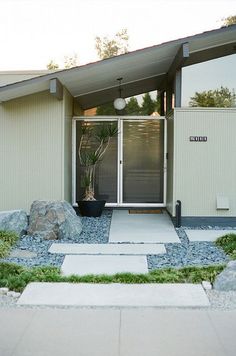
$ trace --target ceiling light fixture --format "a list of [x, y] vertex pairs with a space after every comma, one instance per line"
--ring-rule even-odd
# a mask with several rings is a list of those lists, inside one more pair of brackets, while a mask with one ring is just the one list
[[126, 104], [125, 98], [124, 100], [121, 95], [122, 90], [121, 85], [121, 81], [124, 79], [121, 77], [116, 79], [118, 80], [116, 81], [119, 81], [119, 97], [115, 99], [113, 104], [115, 109], [118, 110], [123, 110], [125, 108]]

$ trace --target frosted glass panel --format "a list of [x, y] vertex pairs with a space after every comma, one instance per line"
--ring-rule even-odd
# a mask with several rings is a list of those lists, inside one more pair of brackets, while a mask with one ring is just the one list
[[123, 203], [163, 203], [163, 173], [164, 125], [164, 120], [141, 120], [139, 121], [124, 121], [123, 132]]
[[[113, 137], [110, 142], [108, 149], [105, 154], [102, 161], [98, 163], [96, 171], [95, 188], [95, 198], [98, 200], [106, 200], [107, 202], [116, 203], [117, 201], [117, 137]], [[81, 167], [78, 157], [78, 153], [79, 145], [82, 133], [82, 126], [86, 123], [83, 121], [77, 121], [76, 124], [76, 153], [77, 151], [76, 160], [76, 201], [83, 199], [84, 195], [84, 188], [82, 183], [83, 167]], [[99, 126], [109, 124], [109, 122], [97, 122], [91, 121], [89, 124], [95, 131]], [[95, 149], [99, 143], [95, 140], [91, 141], [91, 150]], [[116, 122], [112, 122], [113, 126], [117, 124]]]

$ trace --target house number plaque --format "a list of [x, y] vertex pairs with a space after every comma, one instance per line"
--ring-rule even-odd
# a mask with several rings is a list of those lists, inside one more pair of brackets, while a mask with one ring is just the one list
[[207, 142], [207, 136], [190, 136], [189, 139], [190, 142]]

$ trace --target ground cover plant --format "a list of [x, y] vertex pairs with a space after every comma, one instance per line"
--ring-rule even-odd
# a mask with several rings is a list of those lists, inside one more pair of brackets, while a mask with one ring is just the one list
[[12, 247], [13, 246], [15, 245], [18, 240], [19, 236], [14, 232], [10, 231], [6, 231], [0, 230], [0, 258], [5, 258], [9, 254]]
[[236, 234], [230, 233], [231, 234], [227, 234], [217, 239], [215, 243], [218, 247], [222, 248], [227, 255], [233, 259], [236, 259]]
[[124, 283], [128, 284], [155, 283], [200, 283], [205, 280], [209, 281], [213, 283], [217, 275], [224, 269], [224, 265], [201, 267], [186, 267], [178, 269], [172, 268], [154, 270], [146, 274], [136, 274], [126, 273], [111, 275], [98, 275], [76, 276], [65, 277], [60, 274], [60, 269], [53, 267], [40, 267], [28, 268], [18, 265], [4, 262], [0, 264], [0, 287], [7, 287], [11, 290], [22, 292], [28, 283], [33, 282], [60, 282], [83, 283]]

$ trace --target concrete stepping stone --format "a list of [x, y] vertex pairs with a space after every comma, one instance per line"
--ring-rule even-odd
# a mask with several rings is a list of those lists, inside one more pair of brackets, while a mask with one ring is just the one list
[[70, 254], [83, 254], [96, 255], [100, 254], [105, 255], [154, 255], [167, 253], [166, 252], [165, 246], [162, 244], [125, 244], [127, 243], [119, 244], [76, 244], [68, 243], [70, 244], [64, 243], [53, 243], [48, 251], [51, 253], [56, 253], [69, 255]]
[[216, 240], [218, 238], [227, 234], [233, 233], [236, 234], [236, 230], [204, 230], [198, 229], [200, 230], [194, 230], [186, 229], [185, 231], [190, 242], [198, 241], [201, 242], [201, 241], [205, 241], [212, 242]]
[[77, 284], [67, 283], [30, 283], [23, 292], [17, 303], [19, 305], [66, 305], [86, 307], [165, 307], [208, 307], [210, 304], [202, 286], [198, 284], [87, 284], [81, 283]]
[[159, 214], [129, 214], [128, 210], [114, 210], [112, 217], [109, 238], [109, 243], [121, 242], [144, 243], [181, 243], [177, 234], [175, 230], [172, 222], [167, 213]]
[[147, 260], [145, 256], [140, 256], [100, 255], [66, 255], [62, 265], [61, 270], [62, 274], [66, 276], [73, 275], [77, 275], [81, 276], [90, 274], [94, 274], [98, 275], [103, 274], [112, 275], [118, 273], [125, 273], [125, 272], [141, 274], [148, 272]]
[[9, 257], [12, 258], [17, 258], [28, 259], [35, 258], [37, 257], [37, 253], [27, 250], [17, 249], [13, 249], [15, 250], [12, 250]]

